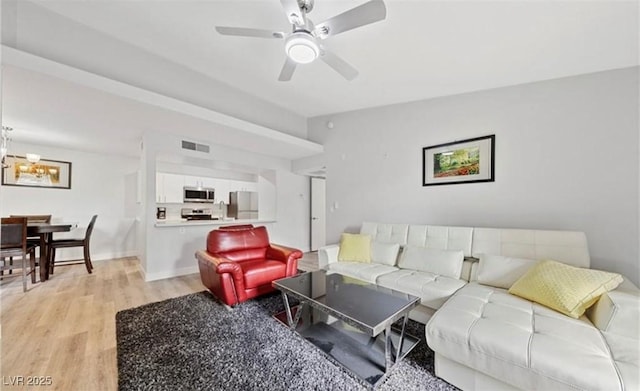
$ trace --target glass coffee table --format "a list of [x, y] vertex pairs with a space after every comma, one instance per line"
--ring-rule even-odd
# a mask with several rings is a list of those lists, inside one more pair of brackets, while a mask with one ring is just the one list
[[[321, 269], [274, 281], [272, 286], [281, 291], [286, 310], [274, 317], [303, 336], [325, 353], [328, 357], [356, 375], [372, 388], [384, 380], [393, 366], [408, 354], [418, 344], [419, 339], [405, 332], [409, 312], [419, 304], [420, 298], [335, 273], [331, 274]], [[289, 296], [298, 300], [300, 304], [291, 308], [289, 304]], [[399, 319], [403, 319], [401, 327], [397, 328], [391, 326]]]

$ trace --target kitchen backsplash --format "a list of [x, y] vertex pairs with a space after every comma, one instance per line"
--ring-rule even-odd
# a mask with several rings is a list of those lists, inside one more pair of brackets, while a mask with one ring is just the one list
[[217, 217], [222, 219], [227, 205], [222, 205], [218, 203], [214, 204], [210, 203], [185, 203], [181, 204], [169, 203], [166, 204], [158, 203], [157, 206], [166, 208], [166, 220], [178, 220], [182, 218], [181, 213], [181, 208], [204, 209], [211, 209], [213, 218]]

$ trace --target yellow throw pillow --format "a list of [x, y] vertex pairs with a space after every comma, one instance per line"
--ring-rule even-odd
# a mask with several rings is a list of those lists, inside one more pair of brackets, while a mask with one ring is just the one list
[[623, 280], [622, 275], [602, 271], [575, 267], [551, 260], [546, 260], [538, 263], [532, 267], [508, 289], [510, 293], [538, 303], [553, 309], [573, 318], [579, 318], [590, 306], [594, 304], [603, 293], [615, 289]]
[[353, 234], [343, 233], [341, 237], [338, 256], [338, 261], [349, 262], [355, 262], [370, 263], [371, 259], [371, 237], [368, 235]]

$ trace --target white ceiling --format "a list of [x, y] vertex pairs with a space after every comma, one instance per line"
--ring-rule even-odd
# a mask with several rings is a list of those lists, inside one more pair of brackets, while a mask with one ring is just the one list
[[[216, 25], [264, 28], [285, 31], [288, 24], [278, 0], [241, 1], [99, 0], [69, 1], [48, 0], [36, 2], [39, 6], [232, 86], [305, 117], [341, 112], [364, 108], [638, 65], [638, 1], [545, 2], [541, 1], [406, 1], [386, 0], [387, 20], [343, 33], [327, 40], [326, 46], [360, 71], [359, 77], [349, 83], [322, 62], [299, 66], [290, 82], [278, 82], [277, 78], [284, 60], [283, 41], [222, 36], [213, 30]], [[318, 153], [312, 145], [297, 145], [306, 142], [278, 141], [278, 137], [263, 137], [250, 132], [240, 132], [205, 118], [156, 107], [32, 71], [5, 65], [3, 69], [3, 124], [16, 128], [14, 141], [137, 156], [142, 133], [147, 130], [173, 132], [202, 141], [211, 140], [224, 145], [267, 155], [293, 159]], [[359, 0], [318, 0], [310, 16], [316, 23], [363, 3]], [[45, 31], [50, 27], [44, 23], [37, 26]]]
[[[216, 25], [250, 27], [287, 31], [289, 26], [278, 0], [242, 1], [160, 1], [156, 0], [116, 1], [93, 0], [79, 1], [38, 1], [41, 6], [105, 33], [220, 80], [268, 101], [274, 102], [306, 117], [479, 90], [638, 65], [638, 3], [617, 1], [494, 1], [408, 1], [386, 0], [387, 20], [338, 35], [326, 41], [326, 46], [360, 71], [359, 77], [349, 83], [322, 62], [299, 66], [291, 82], [278, 82], [277, 78], [284, 61], [283, 42], [279, 40], [222, 36], [213, 31]], [[316, 23], [365, 2], [348, 0], [317, 0], [310, 17]]]

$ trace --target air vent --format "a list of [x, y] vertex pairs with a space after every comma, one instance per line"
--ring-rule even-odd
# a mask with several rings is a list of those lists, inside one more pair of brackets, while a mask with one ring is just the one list
[[182, 140], [182, 148], [184, 149], [201, 152], [208, 153], [209, 153], [210, 149], [210, 145], [200, 144], [184, 140]]

